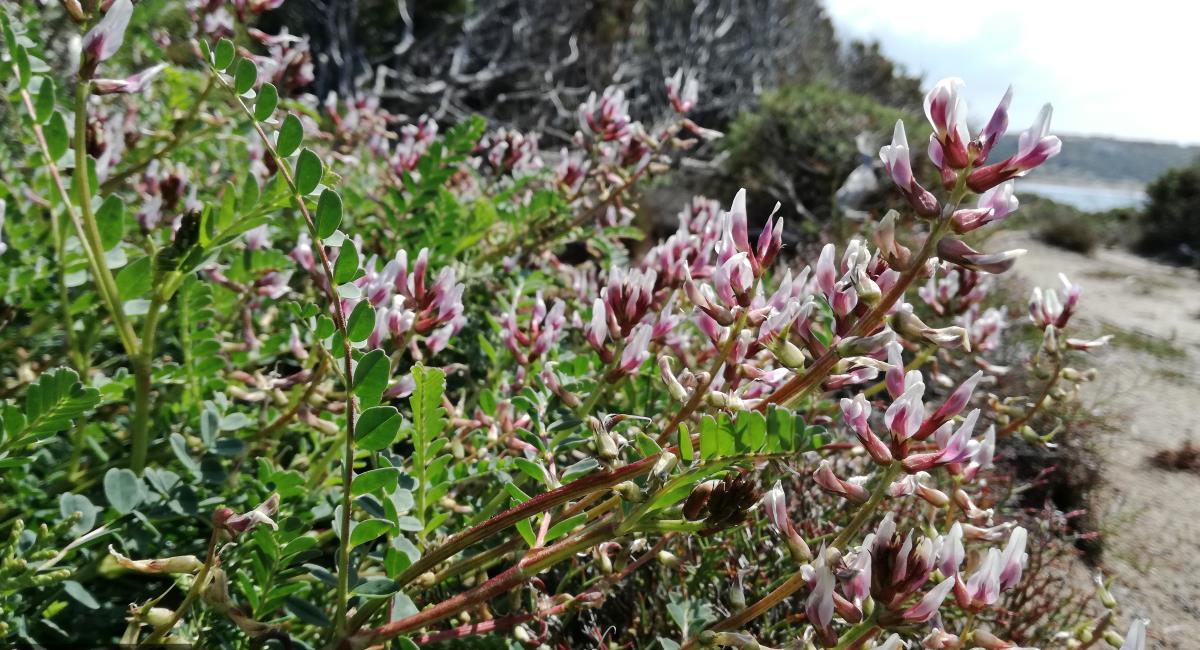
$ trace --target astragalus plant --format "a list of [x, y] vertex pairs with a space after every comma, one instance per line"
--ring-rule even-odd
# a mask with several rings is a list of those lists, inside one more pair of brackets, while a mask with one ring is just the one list
[[[636, 200], [642, 183], [669, 170], [681, 153], [719, 135], [686, 118], [701, 97], [698, 81], [681, 70], [664, 84], [674, 118], [652, 126], [631, 118], [622, 89], [609, 88], [578, 107], [579, 129], [569, 148], [544, 155], [536, 137], [463, 118], [450, 128], [388, 113], [376, 87], [351, 97], [303, 95], [312, 67], [306, 38], [255, 30], [254, 15], [280, 2], [188, 2], [185, 36], [143, 27], [154, 17], [127, 0], [63, 0], [61, 12], [32, 3], [1, 7], [6, 139], [0, 193], [0, 359], [3, 363], [0, 499], [0, 638], [25, 641], [226, 646], [411, 647], [489, 637], [499, 646], [742, 647], [1014, 648], [991, 632], [999, 604], [1025, 580], [1030, 534], [1008, 517], [1014, 509], [988, 487], [997, 446], [1010, 436], [1051, 445], [1034, 416], [1090, 376], [1072, 366], [1078, 353], [1104, 343], [1071, 337], [1079, 286], [1036, 291], [1028, 309], [1042, 340], [1023, 368], [989, 362], [1014, 311], [990, 303], [995, 276], [1011, 268], [1021, 251], [979, 252], [972, 234], [1018, 209], [1013, 182], [1058, 152], [1047, 105], [1008, 160], [988, 159], [1007, 126], [1007, 95], [980, 133], [970, 134], [958, 79], [941, 81], [928, 96], [929, 156], [940, 174], [925, 184], [915, 176], [902, 123], [879, 156], [909, 209], [889, 212], [842, 245], [827, 244], [809, 266], [785, 245], [780, 206], [758, 227], [743, 191], [724, 204], [698, 196], [681, 208], [676, 233], [637, 254]], [[1144, 644], [1141, 621], [1122, 642], [1108, 612], [1043, 636], [1067, 647]], [[988, 395], [995, 375], [1030, 372], [1041, 392], [1028, 397]], [[49, 23], [78, 31], [67, 42], [48, 41]]]

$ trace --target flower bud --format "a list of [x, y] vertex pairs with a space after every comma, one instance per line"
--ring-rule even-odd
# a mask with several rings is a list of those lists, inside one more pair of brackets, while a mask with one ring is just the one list
[[203, 562], [193, 555], [175, 556], [166, 558], [145, 560], [133, 560], [116, 551], [113, 546], [109, 545], [108, 550], [120, 566], [124, 568], [145, 573], [192, 573], [198, 570], [203, 566]]
[[650, 480], [657, 484], [663, 484], [669, 477], [671, 472], [678, 461], [678, 456], [672, 453], [663, 453], [653, 467], [650, 474]]
[[684, 504], [682, 510], [684, 517], [690, 521], [697, 521], [704, 518], [706, 506], [713, 490], [719, 482], [716, 479], [703, 482], [698, 485], [692, 490]]
[[1057, 329], [1052, 325], [1048, 325], [1044, 330], [1043, 345], [1043, 350], [1049, 354], [1057, 354], [1058, 350]]
[[803, 352], [794, 344], [782, 337], [774, 337], [767, 342], [767, 348], [781, 365], [792, 370], [799, 371], [805, 367], [806, 359]]
[[1093, 578], [1096, 585], [1098, 598], [1103, 606], [1107, 609], [1113, 609], [1117, 606], [1117, 602], [1111, 593], [1100, 574], [1098, 574]]
[[837, 347], [838, 354], [843, 358], [853, 356], [873, 354], [895, 339], [895, 333], [889, 329], [885, 329], [875, 335], [858, 337], [854, 336], [847, 337], [838, 342]]
[[274, 529], [278, 528], [276, 524], [270, 517], [277, 512], [280, 499], [278, 493], [273, 493], [269, 498], [254, 509], [242, 514], [237, 514], [229, 508], [220, 508], [214, 511], [213, 520], [214, 527], [218, 528], [234, 537], [260, 524], [264, 524]]
[[64, 9], [73, 22], [82, 24], [88, 19], [83, 9], [78, 0], [60, 0], [61, 3]]
[[666, 386], [668, 391], [672, 398], [679, 402], [686, 402], [689, 398], [689, 394], [672, 371], [669, 357], [661, 354], [658, 358], [658, 364], [660, 372], [660, 377]]
[[870, 495], [866, 488], [857, 483], [840, 479], [834, 473], [830, 461], [825, 458], [820, 464], [813, 477], [818, 486], [830, 493], [842, 496], [853, 503], [861, 504], [869, 500]]
[[103, 18], [83, 37], [79, 75], [81, 79], [91, 79], [100, 63], [112, 57], [120, 47], [124, 39], [125, 32], [134, 9], [130, 0], [116, 0], [109, 7]]
[[659, 552], [656, 556], [657, 561], [667, 567], [672, 567], [677, 566], [680, 562], [679, 558], [670, 552], [664, 550]]
[[170, 624], [173, 620], [173, 610], [167, 608], [157, 607], [152, 607], [146, 612], [142, 618], [143, 622], [156, 628]]
[[[640, 503], [646, 500], [646, 494], [637, 484], [631, 481], [626, 481], [613, 486], [613, 491], [619, 494], [623, 499], [632, 503]], [[667, 454], [669, 456], [674, 457], [673, 455]]]
[[728, 589], [728, 600], [731, 611], [736, 612], [743, 610], [746, 605], [745, 595], [740, 580], [734, 580]]
[[595, 446], [599, 457], [606, 462], [611, 462], [617, 459], [619, 455], [619, 450], [617, 444], [610, 433], [606, 430], [602, 422], [593, 416], [588, 416], [588, 422], [589, 426], [592, 430]]

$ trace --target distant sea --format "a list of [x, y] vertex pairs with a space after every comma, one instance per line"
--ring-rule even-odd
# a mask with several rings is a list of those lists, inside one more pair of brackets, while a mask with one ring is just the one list
[[1017, 194], [1024, 193], [1033, 194], [1089, 212], [1099, 212], [1117, 208], [1138, 208], [1144, 205], [1147, 197], [1141, 188], [1128, 186], [1106, 186], [1090, 184], [1077, 184], [1048, 181], [1029, 181], [1017, 180]]

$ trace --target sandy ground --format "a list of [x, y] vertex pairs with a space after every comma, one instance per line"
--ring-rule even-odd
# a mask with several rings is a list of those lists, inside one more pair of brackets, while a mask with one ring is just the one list
[[1103, 570], [1117, 579], [1115, 594], [1121, 602], [1123, 619], [1135, 615], [1151, 618], [1150, 647], [1194, 650], [1200, 647], [1200, 475], [1159, 470], [1149, 464], [1146, 457], [1163, 448], [1174, 448], [1187, 439], [1200, 442], [1200, 273], [1157, 264], [1125, 252], [1106, 250], [1089, 257], [1052, 248], [1021, 233], [1004, 233], [990, 241], [987, 249], [1028, 248], [1014, 271], [1036, 286], [1059, 287], [1059, 272], [1085, 287], [1078, 316], [1089, 333], [1119, 329], [1129, 333], [1092, 358], [1101, 377], [1082, 394], [1095, 408], [1124, 422], [1117, 432], [1100, 442], [1104, 479], [1098, 501], [1105, 543]]

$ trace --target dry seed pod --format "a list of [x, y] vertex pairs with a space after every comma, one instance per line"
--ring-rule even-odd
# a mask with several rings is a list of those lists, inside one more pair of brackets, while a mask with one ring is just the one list
[[757, 487], [744, 474], [729, 475], [725, 479], [707, 481], [697, 486], [689, 496], [683, 507], [683, 516], [692, 521], [705, 520], [714, 527], [725, 527], [737, 524], [744, 519], [747, 511], [756, 504], [761, 495]]
[[697, 521], [704, 518], [707, 514], [706, 508], [709, 499], [714, 489], [720, 482], [716, 480], [708, 480], [696, 486], [689, 495], [683, 506], [683, 513], [686, 519], [690, 521]]

